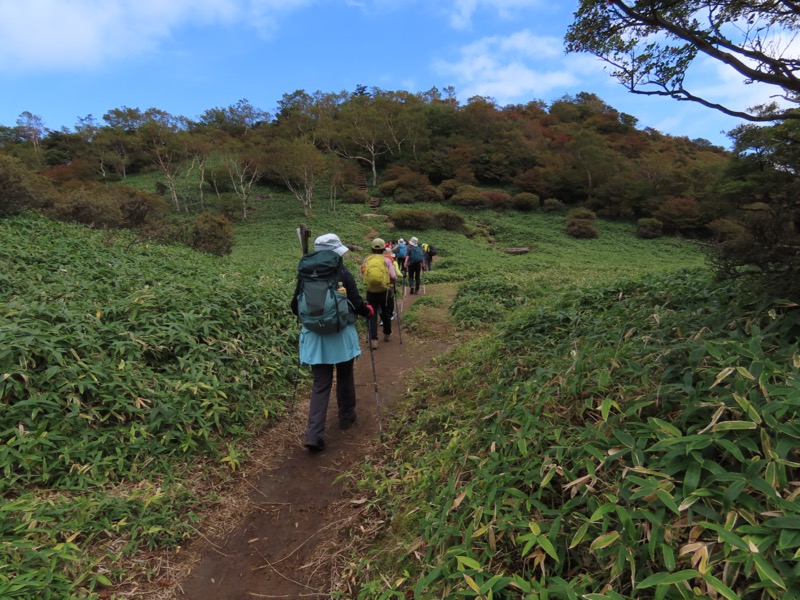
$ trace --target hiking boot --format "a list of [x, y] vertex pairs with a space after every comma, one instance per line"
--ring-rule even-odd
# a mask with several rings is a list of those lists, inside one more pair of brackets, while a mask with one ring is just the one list
[[372, 339], [370, 343], [371, 345], [371, 349], [376, 350], [378, 349], [378, 340], [376, 339]]
[[345, 430], [349, 429], [352, 425], [356, 423], [357, 419], [357, 415], [354, 413], [350, 419], [340, 419], [339, 426], [341, 430]]
[[305, 447], [312, 452], [319, 452], [325, 449], [325, 442], [323, 438], [318, 438], [315, 440], [311, 440], [307, 439], [305, 443]]
[[384, 334], [384, 342], [390, 342], [391, 340], [391, 333], [388, 333]]

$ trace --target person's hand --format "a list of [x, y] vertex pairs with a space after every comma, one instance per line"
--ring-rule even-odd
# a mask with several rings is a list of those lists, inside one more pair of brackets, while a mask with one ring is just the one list
[[374, 309], [372, 306], [372, 305], [367, 304], [368, 318], [371, 319], [374, 317], [375, 313]]

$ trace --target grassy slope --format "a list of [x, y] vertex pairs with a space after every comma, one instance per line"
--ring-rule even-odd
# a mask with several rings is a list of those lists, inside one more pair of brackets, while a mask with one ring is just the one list
[[[2, 323], [3, 398], [11, 398], [14, 410], [4, 410], [2, 424], [5, 474], [4, 511], [5, 571], [0, 572], [0, 587], [8, 597], [24, 597], [33, 590], [65, 599], [76, 582], [92, 586], [125, 576], [115, 570], [109, 543], [127, 553], [187, 534], [186, 519], [194, 504], [182, 482], [182, 462], [206, 455], [233, 465], [244, 455], [239, 440], [247, 423], [266, 407], [274, 414], [293, 374], [294, 348], [286, 307], [300, 250], [294, 227], [305, 221], [315, 235], [335, 230], [348, 245], [363, 245], [376, 232], [388, 239], [420, 233], [387, 229], [379, 219], [361, 221], [361, 206], [318, 207], [313, 216], [304, 218], [296, 201], [275, 193], [270, 200], [261, 200], [254, 217], [237, 226], [237, 245], [232, 256], [221, 259], [199, 256], [184, 249], [130, 244], [124, 233], [112, 237], [75, 227], [22, 218], [2, 221], [3, 302], [6, 309]], [[524, 299], [544, 298], [552, 291], [649, 271], [700, 265], [703, 259], [694, 247], [669, 239], [638, 241], [628, 224], [600, 223], [601, 239], [577, 241], [564, 236], [562, 215], [468, 213], [470, 226], [488, 226], [497, 243], [442, 230], [418, 236], [440, 247], [440, 259], [428, 282], [464, 282], [466, 289], [481, 290], [476, 304], [492, 303], [493, 279], [513, 281]], [[530, 245], [533, 253], [513, 257], [499, 252], [496, 247]], [[359, 263], [359, 252], [352, 253], [351, 267]]]
[[510, 598], [793, 598], [800, 587], [800, 509], [798, 505], [800, 380], [797, 341], [800, 330], [800, 311], [791, 303], [759, 301], [748, 283], [716, 284], [702, 270], [674, 274], [658, 274], [586, 288], [520, 310], [487, 337], [461, 347], [427, 381], [419, 382], [389, 445], [397, 450], [385, 464], [369, 468], [361, 485], [372, 490], [378, 518], [386, 521], [385, 535], [361, 563], [362, 598], [449, 598], [453, 597]]

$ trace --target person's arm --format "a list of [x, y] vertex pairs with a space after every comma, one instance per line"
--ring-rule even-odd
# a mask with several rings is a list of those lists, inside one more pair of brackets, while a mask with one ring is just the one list
[[397, 272], [394, 266], [394, 261], [391, 257], [385, 256], [384, 261], [387, 266], [389, 273], [391, 283], [395, 283], [397, 279]]
[[300, 291], [300, 282], [298, 279], [294, 293], [291, 300], [290, 306], [292, 313], [296, 316], [298, 316], [298, 295]]
[[348, 299], [354, 308], [355, 312], [362, 316], [369, 317], [372, 311], [372, 307], [367, 304], [361, 296], [356, 282], [354, 278], [347, 268], [343, 266], [340, 274], [342, 278], [342, 282], [346, 290]]

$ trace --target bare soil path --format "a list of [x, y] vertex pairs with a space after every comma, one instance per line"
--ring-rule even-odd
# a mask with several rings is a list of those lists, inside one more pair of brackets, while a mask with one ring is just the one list
[[[335, 398], [331, 398], [326, 429], [328, 437], [326, 451], [311, 454], [302, 444], [308, 405], [307, 391], [299, 390], [294, 414], [275, 428], [264, 433], [233, 488], [227, 491], [218, 509], [205, 518], [193, 541], [180, 551], [159, 559], [171, 563], [163, 571], [170, 575], [139, 589], [136, 596], [166, 600], [224, 600], [325, 598], [340, 582], [336, 566], [352, 530], [358, 527], [362, 500], [347, 494], [345, 485], [336, 479], [356, 467], [366, 458], [378, 453], [381, 443], [378, 416], [385, 420], [391, 413], [393, 404], [407, 391], [409, 378], [416, 369], [431, 365], [433, 360], [448, 349], [450, 342], [444, 331], [429, 333], [424, 340], [404, 330], [402, 344], [396, 326], [391, 342], [382, 342], [371, 355], [366, 341], [362, 339], [362, 355], [357, 359], [355, 368], [358, 422], [345, 432], [338, 429]], [[407, 295], [404, 300], [404, 312], [420, 297]], [[371, 357], [374, 361], [378, 390], [377, 402]]]

